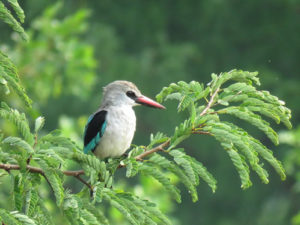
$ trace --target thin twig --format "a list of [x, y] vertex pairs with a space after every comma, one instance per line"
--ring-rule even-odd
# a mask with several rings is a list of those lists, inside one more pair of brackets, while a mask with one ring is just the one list
[[200, 114], [200, 116], [202, 116], [206, 114], [209, 109], [210, 109], [214, 102], [214, 99], [219, 90], [219, 88], [217, 88], [211, 97], [210, 100], [205, 108]]
[[85, 174], [84, 171], [85, 170], [77, 170], [75, 171], [63, 171], [63, 174], [67, 176], [76, 176], [74, 177], [78, 176], [83, 175]]
[[[0, 169], [3, 169], [7, 171], [14, 170], [20, 170], [20, 166], [19, 165], [11, 164], [0, 164]], [[27, 165], [26, 168], [29, 172], [33, 173], [37, 173], [44, 174], [44, 171], [42, 169], [35, 167], [33, 167], [29, 165]]]
[[48, 178], [47, 177], [44, 172], [40, 174], [45, 178], [45, 179], [50, 187], [51, 187], [53, 191], [54, 193], [54, 191]]
[[[38, 142], [38, 137], [36, 133], [34, 136], [34, 141], [33, 148], [35, 148]], [[27, 160], [26, 162], [28, 166], [29, 165], [32, 158], [32, 155], [30, 155]]]
[[[82, 170], [78, 170], [74, 171], [62, 171], [64, 175], [69, 176], [73, 176], [77, 179], [81, 181], [82, 183], [86, 185], [91, 189], [92, 189], [92, 186], [89, 184], [82, 178], [79, 176], [84, 174], [84, 171]], [[48, 183], [50, 187], [51, 186], [49, 181], [44, 172], [41, 168], [35, 167], [28, 165], [27, 164], [26, 168], [29, 172], [34, 173], [38, 173], [42, 175]], [[0, 164], [0, 169], [3, 169], [7, 171], [8, 172], [11, 170], [20, 170], [20, 166], [19, 165], [9, 164]]]
[[202, 134], [211, 135], [211, 133], [206, 131], [197, 131], [195, 130], [191, 132], [194, 134]]
[[35, 148], [38, 142], [38, 137], [36, 133], [34, 136], [34, 143], [33, 148]]
[[170, 139], [168, 139], [168, 140], [160, 145], [156, 146], [156, 147], [146, 151], [135, 157], [136, 160], [138, 161], [142, 161], [144, 157], [145, 157], [155, 152], [159, 151], [163, 151], [165, 147], [167, 147], [170, 143]]
[[79, 175], [75, 176], [73, 176], [84, 184], [92, 191], [93, 191], [93, 187]]
[[[20, 170], [20, 166], [19, 165], [11, 164], [0, 164], [0, 169], [3, 169], [8, 171], [11, 170]], [[77, 170], [75, 171], [63, 171], [63, 175], [64, 174], [67, 176], [77, 176], [85, 174], [83, 170]], [[44, 172], [41, 168], [35, 167], [28, 165], [27, 164], [26, 168], [29, 172], [33, 173], [37, 173], [44, 174]]]
[[[215, 99], [216, 96], [220, 89], [219, 86], [212, 95], [208, 103], [204, 109], [200, 114], [200, 116], [203, 116], [208, 113], [208, 110], [213, 106]], [[211, 133], [206, 131], [200, 130], [201, 128], [205, 126], [205, 124], [200, 124], [197, 128], [193, 127], [191, 133], [194, 134], [200, 134], [211, 135]], [[211, 112], [208, 114], [212, 114], [217, 112]]]

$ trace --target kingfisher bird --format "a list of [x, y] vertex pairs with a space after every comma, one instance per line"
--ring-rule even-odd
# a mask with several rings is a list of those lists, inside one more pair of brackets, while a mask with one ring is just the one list
[[165, 109], [164, 106], [141, 94], [138, 88], [131, 82], [122, 80], [118, 80], [108, 84], [108, 85], [103, 88], [103, 99], [99, 109], [88, 118], [84, 133], [84, 153], [88, 154], [91, 150], [97, 158], [104, 159], [110, 157], [119, 157], [123, 155], [130, 146], [136, 129], [136, 117], [132, 106], [143, 105], [161, 109]]

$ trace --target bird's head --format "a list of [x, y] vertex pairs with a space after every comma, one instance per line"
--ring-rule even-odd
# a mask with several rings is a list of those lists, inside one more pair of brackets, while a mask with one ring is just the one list
[[134, 106], [139, 105], [143, 105], [156, 108], [165, 109], [165, 107], [164, 106], [145, 96], [141, 94], [139, 90], [136, 86], [136, 85], [131, 82], [127, 81], [118, 80], [111, 83], [104, 87], [103, 98], [103, 103], [101, 104], [108, 105], [116, 105], [114, 106], [125, 105]]

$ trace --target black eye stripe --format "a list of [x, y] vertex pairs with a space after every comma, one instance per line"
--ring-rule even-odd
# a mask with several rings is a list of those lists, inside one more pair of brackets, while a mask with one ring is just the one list
[[135, 93], [132, 91], [127, 91], [126, 94], [127, 96], [133, 99], [135, 99], [137, 97]]

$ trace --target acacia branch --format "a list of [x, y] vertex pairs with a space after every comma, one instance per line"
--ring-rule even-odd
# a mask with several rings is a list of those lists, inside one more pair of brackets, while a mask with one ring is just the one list
[[[92, 191], [93, 191], [93, 188], [91, 184], [90, 184], [86, 181], [79, 175], [78, 175], [74, 176], [74, 177], [84, 184]], [[82, 172], [84, 173], [83, 169]]]
[[[9, 172], [11, 170], [20, 170], [20, 166], [19, 165], [11, 164], [0, 164], [0, 168], [5, 170]], [[44, 175], [44, 171], [40, 168], [35, 167], [28, 165], [27, 164], [26, 168], [29, 172], [34, 173], [38, 173], [42, 175]]]
[[[63, 174], [67, 176], [72, 176], [74, 177], [87, 186], [92, 190], [92, 186], [83, 179], [80, 175], [84, 175], [84, 171], [82, 170], [78, 170], [74, 171], [62, 171]], [[35, 167], [28, 165], [26, 167], [27, 171], [31, 172], [32, 173], [38, 173], [42, 175], [46, 180], [50, 186], [51, 186], [49, 181], [44, 172], [41, 168]], [[3, 169], [7, 171], [8, 172], [12, 170], [20, 170], [20, 166], [19, 165], [11, 164], [0, 164], [0, 169]]]
[[219, 86], [212, 95], [210, 99], [210, 100], [205, 108], [200, 114], [200, 116], [202, 116], [206, 114], [209, 109], [210, 109], [214, 102], [214, 99], [220, 89]]
[[[7, 171], [14, 170], [20, 170], [20, 166], [19, 165], [11, 164], [0, 164], [0, 169], [3, 169]], [[84, 174], [84, 171], [82, 170], [77, 170], [75, 171], [61, 171], [67, 176], [79, 176]], [[26, 168], [29, 172], [34, 173], [38, 173], [42, 175], [44, 175], [44, 171], [40, 168], [27, 165]]]
[[200, 134], [211, 135], [211, 133], [206, 131], [194, 130], [192, 130], [192, 134]]
[[[164, 150], [164, 148], [168, 146], [170, 142], [170, 139], [167, 140], [167, 141], [151, 149], [146, 151], [135, 157], [136, 160], [138, 161], [142, 161], [144, 157], [145, 157], [155, 152]], [[93, 187], [86, 181], [80, 176], [85, 174], [84, 170], [75, 170], [73, 171], [62, 171], [63, 174], [67, 176], [73, 176], [85, 185], [91, 190], [93, 190]], [[37, 173], [42, 175], [46, 180], [49, 184], [51, 186], [46, 176], [44, 171], [40, 168], [28, 165], [26, 165], [27, 172], [28, 171], [32, 173]], [[12, 170], [19, 170], [21, 169], [19, 165], [11, 164], [0, 164], [0, 169], [3, 169], [7, 171], [8, 172]], [[118, 168], [122, 167], [124, 166], [120, 166]]]
[[170, 143], [170, 139], [167, 140], [167, 141], [151, 149], [146, 151], [135, 157], [136, 160], [138, 161], [142, 161], [144, 157], [145, 157], [155, 152], [159, 151], [163, 151], [165, 147], [167, 147]]
[[[148, 156], [149, 155], [158, 151], [163, 151], [165, 147], [167, 147], [170, 143], [170, 139], [167, 140], [167, 141], [151, 149], [146, 151], [135, 157], [136, 160], [138, 161], [142, 161], [144, 157]], [[212, 95], [207, 105], [204, 110], [200, 113], [200, 117], [201, 116], [205, 115], [210, 108], [211, 108], [214, 103], [215, 98], [220, 89], [219, 86]], [[193, 134], [201, 134], [212, 135], [208, 132], [204, 131], [198, 131], [194, 129], [192, 131]], [[118, 167], [123, 167], [121, 166], [120, 166]]]
[[76, 170], [74, 171], [63, 171], [63, 174], [67, 176], [73, 176], [75, 177], [86, 174], [84, 172], [84, 170]]

